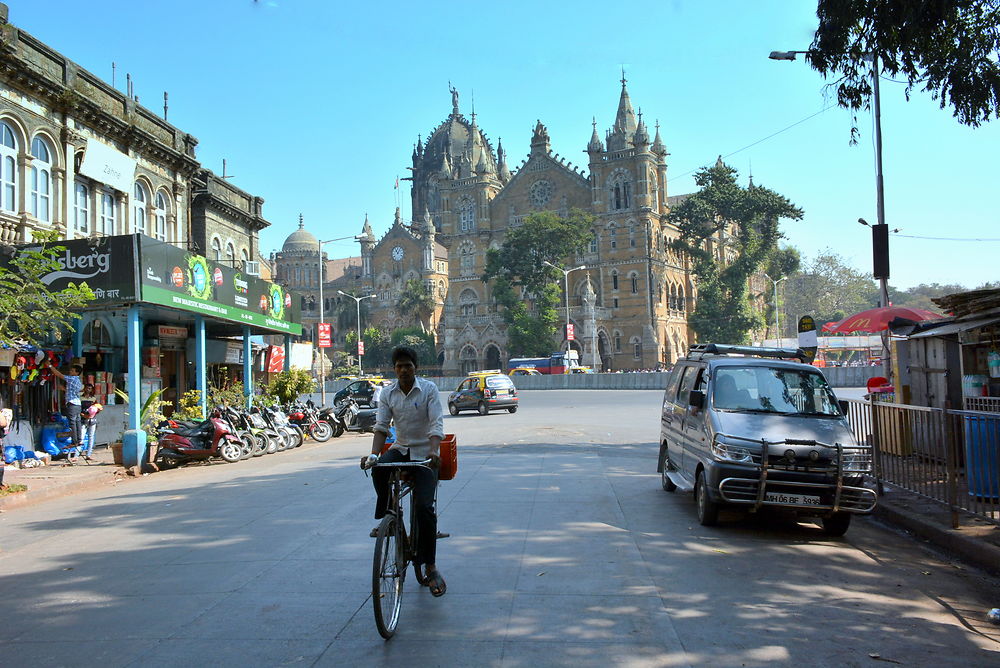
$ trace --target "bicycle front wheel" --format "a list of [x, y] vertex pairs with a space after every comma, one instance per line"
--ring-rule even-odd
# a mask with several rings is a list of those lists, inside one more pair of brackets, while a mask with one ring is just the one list
[[372, 598], [376, 624], [379, 634], [387, 640], [393, 636], [399, 619], [403, 587], [407, 564], [403, 555], [402, 534], [400, 521], [394, 515], [387, 515], [381, 522], [378, 529], [373, 562]]

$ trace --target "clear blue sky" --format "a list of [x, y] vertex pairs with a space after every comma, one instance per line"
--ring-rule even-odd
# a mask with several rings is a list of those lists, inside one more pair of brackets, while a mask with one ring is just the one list
[[[163, 90], [170, 91], [169, 121], [200, 139], [197, 154], [202, 163], [220, 174], [224, 157], [236, 185], [265, 198], [264, 216], [273, 224], [261, 236], [262, 252], [278, 249], [303, 212], [307, 228], [324, 239], [358, 233], [367, 212], [378, 236], [388, 230], [396, 203], [395, 178], [405, 177], [416, 135], [426, 136], [450, 112], [449, 80], [460, 90], [462, 113], [469, 114], [473, 92], [480, 127], [494, 140], [501, 137], [513, 168], [526, 154], [536, 118], [548, 126], [554, 151], [581, 165], [594, 116], [601, 134], [613, 122], [624, 65], [632, 100], [650, 124], [658, 119], [668, 151], [670, 195], [694, 191], [693, 171], [723, 155], [746, 178], [751, 166], [755, 182], [779, 191], [805, 210], [805, 219], [782, 224], [787, 240], [809, 257], [828, 247], [865, 272], [871, 269], [870, 232], [855, 221], [876, 221], [872, 116], [860, 115], [861, 142], [849, 145], [851, 114], [835, 107], [804, 121], [830, 104], [822, 78], [802, 62], [770, 61], [770, 50], [807, 49], [816, 25], [814, 4], [805, 0], [601, 2], [546, 3], [512, 0], [487, 11], [475, 3], [351, 3], [322, 0], [183, 0], [140, 2], [133, 0], [10, 0], [10, 21], [110, 82], [113, 61], [117, 63], [119, 89], [130, 72], [142, 105], [161, 111]], [[971, 130], [919, 91], [906, 103], [903, 84], [882, 81], [886, 221], [905, 236], [1000, 239], [995, 163], [1000, 145], [1000, 121]], [[906, 288], [922, 282], [959, 283], [969, 287], [1000, 278], [997, 241], [948, 241], [895, 236], [891, 239], [892, 286]], [[347, 242], [327, 246], [333, 257], [357, 254], [357, 245]], [[402, 182], [403, 217], [410, 217], [408, 183]], [[749, 148], [739, 150], [798, 122], [803, 122]]]

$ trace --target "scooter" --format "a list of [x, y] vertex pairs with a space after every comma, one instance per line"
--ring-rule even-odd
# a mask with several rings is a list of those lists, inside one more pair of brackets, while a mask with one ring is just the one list
[[288, 438], [288, 448], [300, 447], [304, 441], [304, 431], [299, 425], [291, 423], [286, 412], [278, 406], [265, 407], [265, 412], [273, 425], [277, 429], [285, 432]]
[[243, 444], [232, 431], [231, 426], [220, 417], [217, 410], [211, 418], [192, 426], [173, 423], [177, 426], [168, 425], [162, 428], [155, 460], [158, 465], [175, 466], [192, 461], [204, 461], [218, 456], [230, 463], [239, 461], [243, 454]]
[[373, 432], [377, 414], [377, 409], [361, 409], [353, 399], [348, 398], [331, 408], [322, 409], [320, 417], [327, 420], [334, 428], [334, 436], [338, 437], [346, 431], [357, 432]]

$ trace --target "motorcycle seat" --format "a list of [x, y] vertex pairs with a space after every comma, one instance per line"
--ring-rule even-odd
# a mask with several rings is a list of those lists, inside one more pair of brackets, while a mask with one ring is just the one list
[[188, 437], [193, 436], [197, 436], [211, 432], [213, 428], [212, 422], [205, 422], [193, 426], [185, 425], [181, 425], [178, 427], [171, 430], [175, 434]]

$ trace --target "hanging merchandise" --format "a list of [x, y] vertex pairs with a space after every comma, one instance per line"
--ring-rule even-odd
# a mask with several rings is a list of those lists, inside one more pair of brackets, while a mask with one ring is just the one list
[[1000, 352], [993, 350], [988, 353], [987, 358], [989, 378], [1000, 378]]

